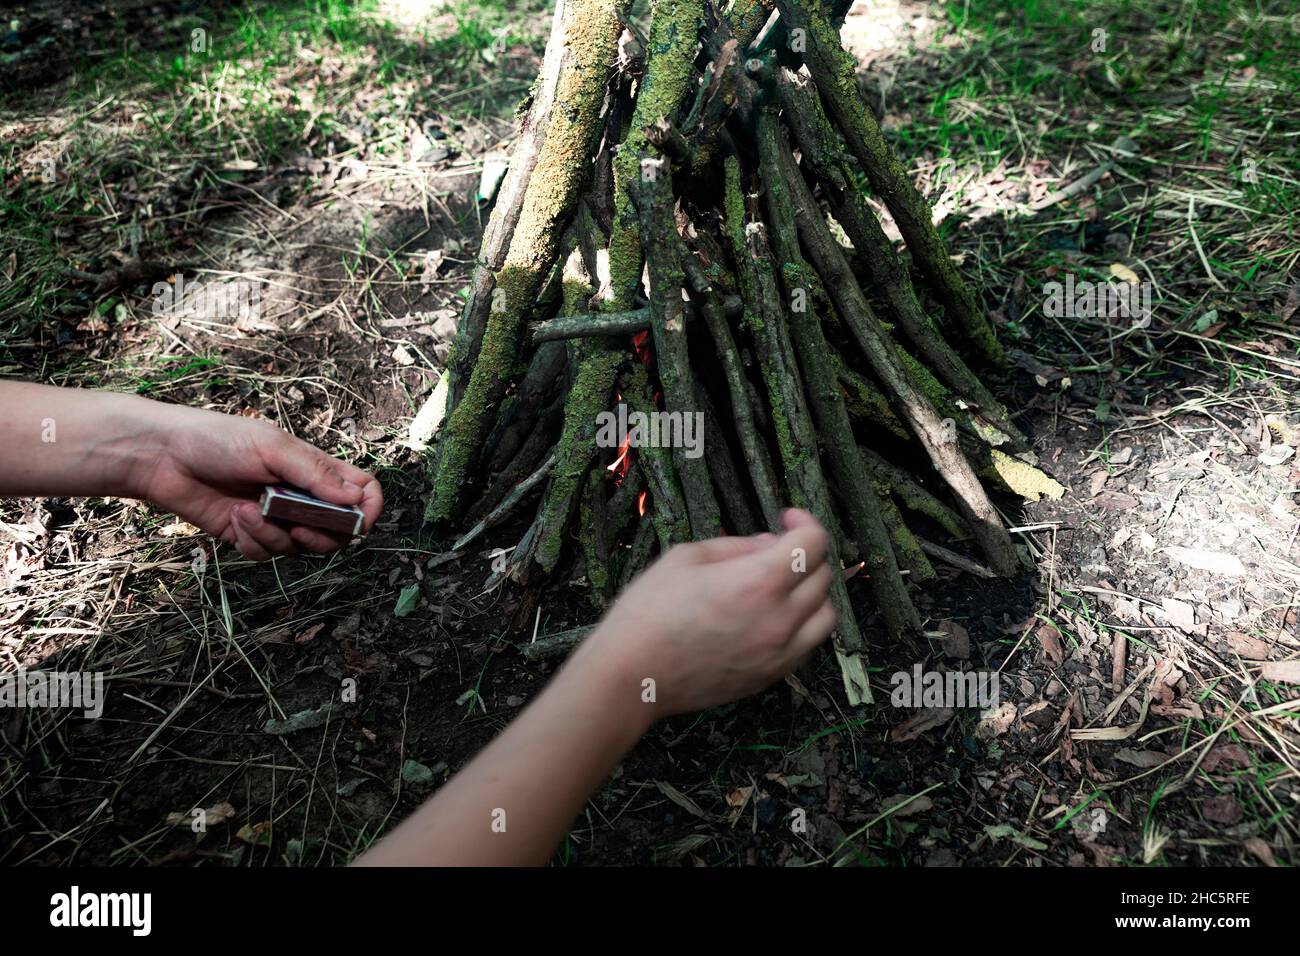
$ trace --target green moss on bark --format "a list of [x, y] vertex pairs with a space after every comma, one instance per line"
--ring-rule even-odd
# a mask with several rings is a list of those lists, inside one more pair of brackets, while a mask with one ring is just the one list
[[642, 274], [643, 256], [638, 215], [631, 197], [632, 186], [640, 177], [640, 155], [648, 146], [645, 130], [660, 119], [672, 120], [690, 89], [694, 75], [694, 61], [706, 5], [700, 0], [654, 0], [648, 42], [646, 72], [641, 82], [627, 135], [616, 151], [613, 161], [614, 185], [614, 215], [609, 247], [609, 263], [611, 283], [611, 309], [630, 308], [638, 299]]
[[590, 167], [590, 155], [600, 128], [600, 116], [609, 72], [614, 61], [627, 0], [572, 0], [572, 11], [566, 26], [568, 58], [557, 82], [556, 104], [527, 189], [523, 207], [501, 268], [495, 274], [493, 304], [465, 393], [444, 424], [434, 455], [432, 494], [425, 512], [425, 521], [440, 522], [450, 519], [456, 511], [460, 493], [498, 411], [497, 407], [518, 361], [523, 325], [555, 263], [564, 229], [577, 206], [579, 192]]
[[623, 360], [622, 353], [598, 343], [579, 344], [579, 364], [573, 387], [566, 398], [563, 432], [557, 447], [557, 461], [546, 494], [541, 517], [542, 535], [537, 546], [536, 560], [543, 569], [550, 571], [558, 561], [564, 545], [564, 535], [579, 489], [591, 466], [596, 453], [597, 416], [609, 408], [618, 370]]
[[602, 522], [598, 521], [596, 509], [593, 505], [597, 496], [604, 494], [603, 483], [605, 477], [599, 469], [591, 468], [588, 472], [586, 483], [583, 491], [578, 529], [579, 540], [585, 561], [587, 579], [592, 588], [591, 597], [596, 604], [603, 604], [610, 579], [607, 557], [604, 553], [599, 539], [602, 533]]

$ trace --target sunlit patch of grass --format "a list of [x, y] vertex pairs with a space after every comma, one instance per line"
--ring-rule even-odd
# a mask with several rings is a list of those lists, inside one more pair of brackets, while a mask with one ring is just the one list
[[[112, 200], [117, 183], [132, 181], [132, 191], [159, 197], [190, 169], [196, 171], [198, 192], [254, 180], [293, 154], [395, 156], [407, 146], [409, 125], [440, 118], [445, 109], [438, 83], [473, 90], [500, 59], [518, 60], [523, 69], [542, 46], [535, 24], [523, 15], [543, 11], [545, 0], [528, 0], [523, 9], [459, 0], [438, 7], [436, 16], [411, 28], [386, 21], [376, 0], [297, 0], [243, 7], [214, 18], [200, 10], [177, 17], [146, 47], [136, 37], [120, 36], [107, 45], [119, 51], [40, 94], [39, 105], [25, 93], [0, 103], [22, 121], [0, 149], [6, 188], [0, 196], [0, 258], [11, 281], [0, 284], [0, 365], [16, 358], [3, 352], [6, 342], [21, 340], [36, 323], [57, 316], [78, 320], [95, 306], [69, 287], [64, 267], [84, 268], [97, 255], [138, 250], [144, 255], [175, 241], [173, 217], [146, 214], [139, 223], [127, 222]], [[496, 93], [485, 87], [475, 106], [507, 113], [526, 84], [522, 79]], [[45, 177], [39, 161], [48, 155], [54, 162], [54, 176]], [[509, 99], [494, 108], [486, 105], [503, 94]], [[294, 188], [308, 188], [312, 180], [303, 178]]]

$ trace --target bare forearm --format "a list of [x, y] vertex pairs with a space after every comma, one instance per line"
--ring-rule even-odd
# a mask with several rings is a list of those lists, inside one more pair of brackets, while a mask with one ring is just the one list
[[48, 386], [24, 382], [0, 381], [0, 495], [134, 496], [133, 482], [142, 458], [148, 455], [156, 441], [150, 409], [155, 404], [136, 396]]
[[587, 799], [650, 725], [649, 708], [640, 702], [639, 679], [612, 654], [602, 652], [595, 633], [585, 654], [581, 649], [541, 696], [488, 747], [420, 809], [357, 862], [362, 865], [540, 865], [549, 858]]

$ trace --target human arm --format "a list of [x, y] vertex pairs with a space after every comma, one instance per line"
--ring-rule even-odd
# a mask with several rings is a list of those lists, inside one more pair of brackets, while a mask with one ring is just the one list
[[152, 401], [136, 395], [57, 387], [14, 381], [0, 381], [0, 496], [109, 496], [147, 499], [238, 548], [246, 556], [257, 560], [304, 550], [327, 554], [346, 544], [347, 537], [303, 526], [284, 527], [262, 518], [256, 500], [264, 484], [293, 484], [330, 503], [362, 507], [365, 528], [370, 529], [382, 509], [382, 493], [374, 477], [297, 439], [268, 422]]
[[827, 595], [833, 569], [826, 563], [827, 534], [807, 512], [786, 512], [786, 534], [722, 538], [675, 547], [635, 581], [540, 696], [486, 749], [395, 830], [357, 861], [359, 865], [535, 865], [545, 863], [590, 795], [657, 718], [711, 707], [757, 692], [788, 673], [833, 631], [835, 616]]

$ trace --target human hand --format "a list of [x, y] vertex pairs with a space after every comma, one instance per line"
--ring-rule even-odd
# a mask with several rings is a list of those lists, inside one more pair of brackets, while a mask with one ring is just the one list
[[652, 718], [708, 708], [758, 692], [793, 671], [807, 654], [830, 635], [837, 620], [828, 595], [834, 569], [825, 561], [829, 535], [809, 512], [792, 509], [783, 514], [785, 533], [780, 536], [726, 537], [676, 546], [631, 583], [573, 659], [577, 668], [583, 660], [609, 668], [638, 686], [647, 677], [656, 681]]
[[134, 467], [132, 481], [135, 496], [145, 498], [237, 548], [245, 557], [255, 560], [307, 551], [326, 555], [348, 544], [350, 536], [300, 525], [286, 526], [262, 517], [257, 500], [266, 484], [291, 484], [329, 503], [362, 508], [364, 530], [370, 530], [384, 505], [381, 488], [375, 477], [294, 437], [269, 422], [172, 405], [149, 403], [145, 428], [149, 438], [139, 444], [149, 450]]

